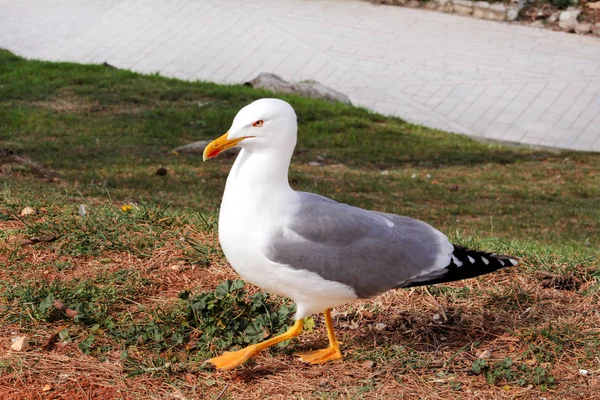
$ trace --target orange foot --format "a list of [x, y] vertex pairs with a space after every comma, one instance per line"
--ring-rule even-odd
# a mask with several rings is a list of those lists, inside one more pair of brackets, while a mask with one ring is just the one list
[[338, 360], [342, 359], [342, 354], [339, 347], [328, 347], [328, 348], [306, 352], [300, 353], [296, 353], [293, 355], [300, 357], [301, 361], [312, 364], [322, 364], [331, 361]]
[[254, 344], [243, 349], [233, 352], [226, 352], [221, 355], [217, 357], [212, 358], [206, 361], [207, 362], [212, 364], [218, 369], [223, 370], [227, 370], [232, 369], [240, 365], [249, 359], [255, 356], [260, 352], [260, 348]]

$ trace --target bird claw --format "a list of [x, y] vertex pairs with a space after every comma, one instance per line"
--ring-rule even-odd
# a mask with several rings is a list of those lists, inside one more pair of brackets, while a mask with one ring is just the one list
[[312, 364], [322, 364], [330, 361], [341, 360], [342, 358], [342, 354], [339, 348], [329, 347], [328, 348], [317, 350], [300, 353], [294, 353], [294, 355], [300, 357], [301, 361]]
[[232, 369], [240, 365], [249, 359], [257, 355], [260, 351], [254, 344], [243, 349], [233, 352], [226, 352], [221, 355], [207, 360], [206, 362], [214, 365], [217, 369], [222, 370], [227, 370]]

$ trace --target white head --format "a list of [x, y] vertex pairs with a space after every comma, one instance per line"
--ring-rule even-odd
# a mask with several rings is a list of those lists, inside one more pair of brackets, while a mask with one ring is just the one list
[[256, 101], [242, 108], [237, 114], [228, 132], [212, 142], [205, 148], [203, 156], [204, 160], [214, 157], [223, 151], [235, 146], [239, 146], [250, 152], [260, 152], [271, 151], [291, 153], [296, 144], [297, 132], [297, 126], [296, 115], [292, 107], [286, 101], [270, 98], [264, 98]]

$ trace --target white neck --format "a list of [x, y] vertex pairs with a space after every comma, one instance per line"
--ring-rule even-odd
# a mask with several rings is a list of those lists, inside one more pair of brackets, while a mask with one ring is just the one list
[[240, 196], [250, 208], [269, 207], [287, 198], [293, 192], [289, 185], [288, 178], [288, 171], [293, 150], [293, 147], [289, 152], [263, 149], [259, 151], [250, 151], [242, 149], [235, 161], [229, 174], [225, 188], [221, 212], [231, 202], [237, 200], [239, 205]]

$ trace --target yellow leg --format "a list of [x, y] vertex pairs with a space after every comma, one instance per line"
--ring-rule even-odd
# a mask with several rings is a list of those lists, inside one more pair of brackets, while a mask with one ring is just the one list
[[331, 317], [331, 309], [326, 309], [324, 313], [329, 341], [330, 344], [328, 348], [312, 351], [301, 353], [296, 353], [295, 355], [300, 357], [303, 362], [314, 364], [319, 364], [335, 360], [342, 359], [342, 354], [340, 350], [339, 344], [336, 338]]
[[295, 324], [283, 334], [257, 344], [251, 345], [238, 351], [232, 352], [226, 352], [219, 356], [206, 360], [217, 368], [225, 370], [232, 369], [240, 365], [263, 350], [286, 340], [289, 340], [300, 335], [303, 329], [303, 320], [296, 320]]

